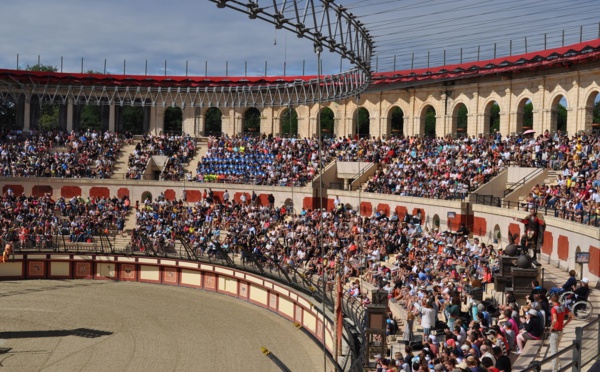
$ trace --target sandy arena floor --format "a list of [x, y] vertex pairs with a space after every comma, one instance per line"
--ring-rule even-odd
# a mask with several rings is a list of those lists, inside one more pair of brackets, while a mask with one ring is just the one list
[[0, 282], [0, 371], [245, 371], [281, 371], [270, 359], [261, 353], [261, 346], [266, 347], [293, 371], [323, 371], [323, 351], [290, 322], [257, 306], [222, 295], [198, 290], [149, 284], [100, 281], [37, 281], [22, 281]]

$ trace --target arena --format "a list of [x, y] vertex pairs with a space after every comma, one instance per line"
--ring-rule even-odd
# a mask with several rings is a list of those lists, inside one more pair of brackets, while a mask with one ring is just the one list
[[[0, 138], [2, 258], [2, 311], [11, 315], [1, 334], [3, 367], [13, 370], [179, 370], [408, 371], [503, 370], [589, 370], [598, 357], [598, 297], [594, 291], [600, 274], [600, 175], [599, 100], [600, 38], [528, 52], [466, 61], [460, 63], [402, 70], [374, 71], [368, 27], [326, 2], [323, 11], [337, 22], [346, 22], [359, 39], [352, 44], [336, 33], [322, 35], [322, 24], [299, 26], [297, 16], [285, 17], [250, 4], [237, 9], [238, 2], [214, 1], [314, 40], [318, 64], [326, 47], [352, 62], [352, 70], [312, 76], [208, 77], [170, 76], [166, 76], [59, 72], [53, 68], [0, 69], [0, 119], [9, 121]], [[574, 291], [565, 298], [551, 296]]]

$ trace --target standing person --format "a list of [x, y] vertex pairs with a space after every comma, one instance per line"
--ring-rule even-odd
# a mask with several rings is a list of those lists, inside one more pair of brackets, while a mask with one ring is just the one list
[[[549, 338], [550, 348], [550, 352], [552, 355], [558, 352], [558, 346], [562, 338], [564, 328], [572, 319], [569, 313], [569, 310], [560, 303], [558, 294], [553, 294], [551, 297], [552, 307], [550, 311], [551, 313], [551, 323], [550, 328], [551, 332]], [[553, 371], [556, 371], [561, 368], [559, 358], [555, 358], [553, 361]]]
[[413, 328], [415, 316], [411, 307], [411, 305], [409, 302], [409, 306], [407, 312], [407, 316], [404, 330], [403, 335], [403, 340], [408, 342], [409, 345], [413, 340]]
[[538, 250], [542, 242], [543, 236], [543, 232], [545, 228], [545, 222], [541, 219], [537, 217], [537, 211], [533, 207], [530, 211], [530, 215], [523, 219], [513, 218], [513, 220], [519, 221], [525, 225], [526, 234], [525, 235], [525, 247], [533, 249], [533, 259], [536, 260]]
[[421, 325], [423, 329], [423, 338], [426, 339], [429, 335], [431, 331], [435, 326], [435, 312], [432, 303], [428, 300], [423, 300], [421, 311]]
[[228, 190], [225, 190], [224, 194], [223, 195], [223, 204], [227, 204], [229, 201], [230, 196]]

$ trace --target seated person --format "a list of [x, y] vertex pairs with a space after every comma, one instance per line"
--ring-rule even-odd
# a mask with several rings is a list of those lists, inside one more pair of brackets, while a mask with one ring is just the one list
[[575, 278], [576, 274], [575, 270], [571, 270], [569, 273], [569, 277], [565, 283], [562, 287], [554, 287], [547, 293], [550, 295], [555, 294], [559, 294], [566, 291], [572, 291], [574, 287], [575, 287], [577, 283], [577, 279]]
[[589, 288], [589, 280], [586, 276], [581, 280], [581, 284], [576, 290], [575, 288], [574, 295], [575, 293], [577, 301], [583, 300], [587, 300], [589, 295], [591, 291]]
[[526, 320], [524, 328], [521, 332], [516, 338], [518, 346], [518, 355], [522, 352], [524, 346], [527, 340], [539, 340], [543, 333], [543, 328], [541, 320], [538, 317], [538, 312], [534, 309], [530, 309], [526, 314]]

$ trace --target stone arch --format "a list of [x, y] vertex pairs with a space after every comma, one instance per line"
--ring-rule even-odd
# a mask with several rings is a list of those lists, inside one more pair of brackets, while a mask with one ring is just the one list
[[333, 110], [329, 107], [322, 107], [318, 115], [319, 120], [317, 124], [320, 128], [321, 134], [326, 137], [335, 137], [334, 129], [335, 119], [335, 115]]
[[568, 102], [565, 94], [561, 92], [556, 94], [551, 100], [550, 111], [550, 120], [549, 131], [553, 133], [559, 130], [564, 134], [567, 130]]
[[279, 117], [279, 130], [280, 136], [285, 137], [297, 137], [298, 133], [298, 113], [293, 107], [287, 107], [280, 110]]
[[204, 136], [220, 136], [222, 133], [222, 116], [223, 116], [222, 112], [219, 108], [215, 107], [209, 107], [204, 114]]
[[353, 134], [357, 134], [361, 138], [370, 138], [370, 112], [364, 107], [359, 107], [354, 111], [353, 116], [353, 121], [352, 130]]
[[533, 106], [533, 102], [528, 96], [524, 96], [517, 100], [516, 113], [516, 122], [514, 128], [515, 133], [520, 133], [526, 130], [533, 129], [534, 116], [533, 113], [534, 108]]
[[587, 97], [585, 101], [584, 120], [584, 130], [589, 130], [600, 131], [600, 120], [595, 120], [599, 122], [594, 124], [594, 111], [596, 103], [600, 98], [600, 91], [597, 89], [592, 89], [587, 93]]
[[153, 201], [153, 197], [151, 192], [147, 191], [146, 191], [142, 193], [141, 198], [141, 203], [143, 203], [148, 199], [150, 199], [150, 201]]
[[501, 234], [501, 229], [499, 225], [497, 224], [496, 224], [493, 229], [493, 240], [495, 244], [501, 243], [500, 242], [502, 237]]
[[182, 128], [183, 112], [181, 108], [176, 106], [171, 107], [167, 107], [165, 111], [163, 123], [163, 132], [165, 133], [182, 134]]
[[435, 214], [432, 219], [432, 226], [435, 230], [436, 228], [438, 229], [440, 228], [441, 222], [440, 218], [438, 214]]
[[492, 99], [487, 102], [484, 107], [484, 114], [482, 132], [484, 136], [491, 133], [495, 133], [496, 129], [498, 132], [500, 129], [500, 119], [501, 107], [499, 103], [496, 99]]
[[420, 111], [420, 117], [419, 130], [418, 134], [425, 137], [436, 138], [437, 134], [436, 131], [437, 113], [435, 107], [429, 103], [425, 103]]
[[455, 134], [458, 136], [466, 136], [468, 132], [468, 128], [469, 112], [467, 106], [464, 102], [459, 101], [455, 103], [455, 104], [452, 110], [452, 116], [450, 132], [453, 136]]
[[142, 134], [149, 131], [150, 119], [150, 112], [151, 106], [148, 102], [144, 102], [136, 101], [144, 104], [144, 106], [134, 105], [128, 104], [130, 105], [120, 104], [115, 106], [116, 121], [115, 123], [116, 131], [125, 132], [129, 131], [134, 134]]
[[392, 106], [389, 110], [387, 116], [387, 126], [386, 133], [387, 133], [393, 136], [404, 136], [405, 131], [404, 118], [404, 111], [398, 106]]
[[255, 134], [259, 134], [260, 132], [261, 116], [261, 112], [255, 107], [249, 107], [244, 113], [243, 117], [243, 121], [242, 132], [246, 133]]
[[30, 103], [30, 128], [45, 131], [58, 129], [62, 130], [66, 130], [66, 116], [67, 112], [66, 108], [66, 104], [58, 104], [59, 100], [52, 101], [50, 96], [41, 94], [35, 94], [31, 96]]

